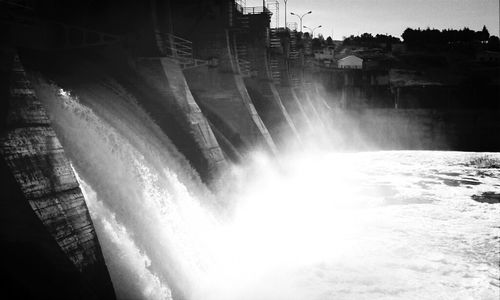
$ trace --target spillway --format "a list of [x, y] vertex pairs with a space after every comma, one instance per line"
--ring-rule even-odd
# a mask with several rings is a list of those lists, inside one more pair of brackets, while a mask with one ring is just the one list
[[[495, 299], [498, 295], [498, 261], [495, 244], [499, 234], [497, 224], [498, 207], [474, 202], [470, 196], [498, 190], [498, 169], [480, 169], [469, 163], [482, 154], [431, 152], [330, 153], [314, 150], [285, 155], [277, 163], [265, 153], [254, 153], [249, 163], [228, 169], [227, 189], [211, 192], [172, 144], [130, 95], [122, 92], [118, 84], [110, 82], [96, 84], [90, 89], [68, 91], [39, 77], [35, 88], [53, 116], [54, 125], [78, 175], [103, 248], [104, 255], [119, 299], [334, 299], [401, 297], [408, 299], [428, 298], [437, 294], [445, 298], [472, 298]], [[230, 200], [232, 208], [223, 210], [222, 199]], [[500, 160], [497, 153], [489, 156]]]
[[[202, 207], [215, 206], [214, 198], [203, 185], [197, 174], [167, 138], [136, 103], [134, 99], [120, 91], [120, 86], [109, 82], [93, 85], [91, 89], [83, 89], [79, 98], [56, 86], [40, 79], [36, 87], [41, 98], [45, 100], [53, 119], [55, 129], [60, 135], [82, 184], [83, 189], [89, 200], [89, 208], [96, 224], [96, 229], [103, 242], [104, 253], [112, 276], [116, 281], [118, 296], [123, 298], [164, 299], [169, 292], [168, 278], [176, 278], [171, 285], [179, 290], [186, 290], [193, 279], [185, 275], [196, 276], [199, 268], [195, 253], [203, 249], [189, 243], [198, 242], [192, 239], [190, 231], [200, 229], [204, 222], [213, 222], [209, 215], [201, 214]], [[193, 257], [185, 260], [178, 255]]]

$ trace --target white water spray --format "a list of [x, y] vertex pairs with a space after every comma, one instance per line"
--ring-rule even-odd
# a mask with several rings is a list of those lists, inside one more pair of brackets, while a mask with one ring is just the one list
[[[98, 236], [103, 242], [103, 250], [119, 299], [160, 299], [170, 297], [170, 289], [189, 299], [203, 275], [207, 262], [201, 259], [210, 239], [203, 234], [206, 229], [215, 226], [216, 221], [206, 209], [213, 198], [183, 158], [143, 111], [133, 101], [122, 94], [117, 94], [118, 86], [109, 91], [109, 85], [94, 87], [86, 98], [91, 100], [85, 104], [78, 99], [50, 84], [39, 82], [37, 86], [38, 93], [45, 102], [53, 119], [54, 125], [80, 178], [82, 187], [88, 198], [90, 211], [97, 228]], [[103, 102], [102, 97], [108, 98]]]

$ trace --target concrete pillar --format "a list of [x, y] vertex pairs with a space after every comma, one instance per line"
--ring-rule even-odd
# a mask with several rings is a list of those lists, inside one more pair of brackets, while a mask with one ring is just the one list
[[[14, 261], [15, 266], [13, 272], [28, 269], [22, 276], [22, 287], [15, 292], [15, 298], [33, 293], [38, 298], [44, 298], [44, 291], [50, 294], [50, 298], [57, 299], [62, 295], [66, 299], [84, 297], [90, 299], [115, 299], [114, 291], [94, 228], [83, 195], [71, 166], [43, 108], [26, 76], [24, 69], [14, 50], [0, 48], [0, 79], [0, 91], [5, 97], [0, 100], [1, 108], [6, 108], [0, 124], [0, 157], [2, 161], [2, 178], [7, 177], [16, 183], [1, 189], [7, 198], [2, 200], [0, 219], [2, 246], [2, 250], [38, 257], [39, 261], [26, 267], [23, 263], [33, 261], [28, 257]], [[17, 220], [31, 220], [33, 226], [29, 228], [14, 225]], [[33, 272], [38, 272], [44, 276], [52, 277], [52, 281], [42, 278], [32, 278]], [[13, 231], [12, 238], [5, 238], [4, 229], [10, 235], [9, 229]], [[5, 217], [13, 219], [8, 224], [4, 224]], [[58, 284], [67, 280], [68, 287]], [[9, 264], [2, 263], [3, 268], [9, 269]], [[39, 282], [47, 282], [41, 288]], [[35, 215], [39, 222], [32, 221]], [[15, 196], [17, 203], [11, 202]], [[42, 290], [29, 291], [33, 288]]]
[[[195, 145], [196, 149], [187, 149], [193, 147], [191, 146], [185, 149], [179, 149], [193, 165], [204, 180], [209, 181], [217, 175], [227, 165], [221, 149], [206, 119], [197, 103], [195, 101], [182, 71], [176, 61], [171, 58], [156, 58], [140, 59], [137, 64], [137, 70], [141, 77], [163, 98], [155, 100], [159, 106], [167, 112], [174, 115], [180, 124], [190, 133]], [[157, 120], [161, 118], [161, 111], [151, 112], [153, 118]]]
[[196, 100], [202, 108], [205, 114], [224, 136], [242, 153], [246, 152], [252, 149], [262, 147], [276, 154], [276, 147], [273, 140], [270, 135], [266, 126], [262, 121], [247, 91], [243, 80], [240, 75], [221, 71], [217, 69], [204, 66], [197, 68], [189, 69], [184, 71], [187, 81]]

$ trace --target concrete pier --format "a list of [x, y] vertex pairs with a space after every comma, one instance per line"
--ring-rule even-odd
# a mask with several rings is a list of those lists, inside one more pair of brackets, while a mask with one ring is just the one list
[[218, 69], [206, 66], [202, 67], [184, 70], [189, 85], [194, 96], [211, 121], [217, 128], [231, 143], [235, 147], [241, 152], [245, 152], [253, 148], [264, 148], [276, 154], [277, 150], [273, 140], [257, 112], [240, 75], [229, 72], [223, 72]]
[[[148, 58], [146, 59], [139, 59], [137, 63], [137, 70], [142, 78], [161, 98], [151, 100], [156, 102], [155, 106], [159, 107], [166, 112], [171, 112], [175, 111], [180, 112], [173, 115], [176, 119], [193, 137], [197, 148], [201, 153], [201, 157], [197, 155], [195, 150], [186, 145], [185, 154], [202, 176], [202, 178], [207, 178], [223, 169], [226, 163], [221, 149], [206, 119], [201, 110], [195, 101], [186, 81], [183, 73], [176, 61], [169, 58]], [[162, 120], [161, 111], [152, 112], [149, 108], [146, 108], [152, 115], [155, 120]], [[181, 144], [179, 148], [184, 148]]]
[[[2, 241], [2, 251], [12, 256], [1, 255], [3, 272], [11, 276], [12, 286], [2, 289], [3, 297], [51, 299], [114, 299], [114, 291], [94, 228], [82, 193], [72, 168], [43, 108], [26, 76], [24, 69], [16, 53], [11, 49], [1, 49], [1, 76], [0, 91], [6, 98], [1, 104], [6, 114], [2, 116], [0, 139], [1, 174], [3, 184], [2, 193], [5, 197], [0, 210], [0, 233]], [[25, 277], [21, 280], [14, 280], [15, 276]], [[43, 276], [34, 279], [35, 273]], [[43, 278], [46, 273], [50, 278]]]

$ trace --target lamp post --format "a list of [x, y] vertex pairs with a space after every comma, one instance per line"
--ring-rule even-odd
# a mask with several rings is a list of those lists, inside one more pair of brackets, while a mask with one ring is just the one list
[[311, 35], [313, 39], [314, 37], [314, 31], [317, 29], [322, 27], [322, 25], [319, 25], [319, 26], [312, 28], [305, 26], [303, 27], [306, 28], [310, 30], [311, 30]]
[[291, 15], [297, 16], [300, 20], [300, 31], [302, 32], [303, 29], [302, 24], [302, 18], [307, 15], [312, 13], [312, 11], [310, 11], [302, 15], [298, 15], [292, 12], [291, 11]]
[[284, 0], [285, 8], [285, 31], [287, 28], [287, 1], [289, 0]]

